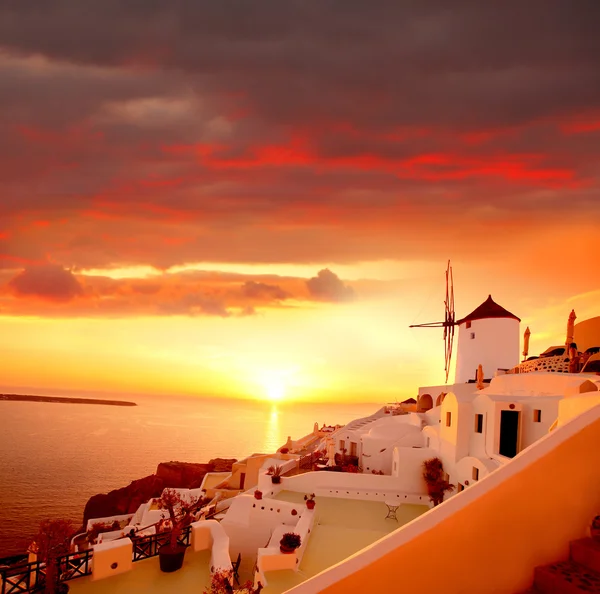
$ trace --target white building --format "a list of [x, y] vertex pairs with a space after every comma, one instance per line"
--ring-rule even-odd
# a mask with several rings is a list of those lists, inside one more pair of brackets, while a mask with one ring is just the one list
[[[423, 428], [424, 444], [422, 459], [440, 457], [451, 483], [456, 484], [458, 492], [514, 457], [521, 451], [541, 438], [555, 427], [560, 408], [562, 418], [569, 418], [568, 410], [580, 411], [580, 400], [585, 397], [588, 407], [591, 400], [600, 402], [600, 376], [584, 374], [558, 374], [548, 373], [497, 375], [484, 390], [478, 390], [447, 393], [440, 405], [424, 413], [416, 413], [426, 421]], [[403, 451], [398, 447], [394, 457], [401, 463], [403, 459]], [[414, 473], [422, 472], [415, 462]], [[405, 466], [401, 471], [408, 471]]]

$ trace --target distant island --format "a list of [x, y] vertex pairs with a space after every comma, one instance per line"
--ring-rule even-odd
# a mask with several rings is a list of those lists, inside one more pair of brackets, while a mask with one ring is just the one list
[[26, 395], [10, 394], [0, 394], [0, 400], [13, 401], [40, 402], [55, 403], [78, 404], [108, 405], [117, 406], [138, 406], [135, 402], [112, 400], [97, 399], [75, 398], [51, 396]]

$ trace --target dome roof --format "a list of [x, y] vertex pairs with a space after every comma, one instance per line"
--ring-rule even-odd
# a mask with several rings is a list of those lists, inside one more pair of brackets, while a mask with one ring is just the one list
[[483, 319], [498, 318], [507, 318], [514, 319], [520, 322], [522, 320], [493, 301], [493, 300], [490, 294], [484, 303], [483, 303], [467, 316], [457, 321], [456, 324], [461, 324], [465, 322]]

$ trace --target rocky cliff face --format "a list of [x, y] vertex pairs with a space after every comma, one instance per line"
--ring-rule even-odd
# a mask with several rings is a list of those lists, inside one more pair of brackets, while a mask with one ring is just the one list
[[236, 460], [216, 458], [205, 464], [174, 462], [160, 463], [155, 474], [134, 481], [127, 486], [110, 492], [106, 494], [98, 494], [91, 497], [86, 504], [84, 511], [83, 525], [86, 526], [88, 519], [134, 513], [140, 505], [153, 497], [158, 497], [164, 488], [199, 488], [206, 473], [211, 472], [229, 472]]

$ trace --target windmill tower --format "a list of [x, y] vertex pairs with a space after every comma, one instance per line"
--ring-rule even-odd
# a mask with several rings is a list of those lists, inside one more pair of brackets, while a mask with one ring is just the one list
[[451, 367], [455, 326], [458, 326], [458, 348], [455, 379], [454, 383], [464, 383], [477, 380], [477, 369], [481, 364], [485, 378], [493, 377], [497, 369], [509, 369], [519, 364], [519, 346], [520, 342], [519, 329], [520, 319], [493, 301], [491, 294], [486, 301], [464, 318], [455, 321], [454, 297], [452, 267], [449, 260], [446, 272], [446, 292], [444, 321], [413, 325], [409, 327], [440, 327], [444, 329], [443, 336], [445, 343], [445, 376], [447, 385]]
[[458, 326], [458, 349], [455, 383], [462, 383], [476, 379], [478, 366], [482, 365], [485, 378], [491, 379], [498, 369], [509, 369], [519, 364], [520, 331], [518, 327], [521, 319], [494, 302], [490, 294], [487, 300], [469, 314], [456, 322]]

